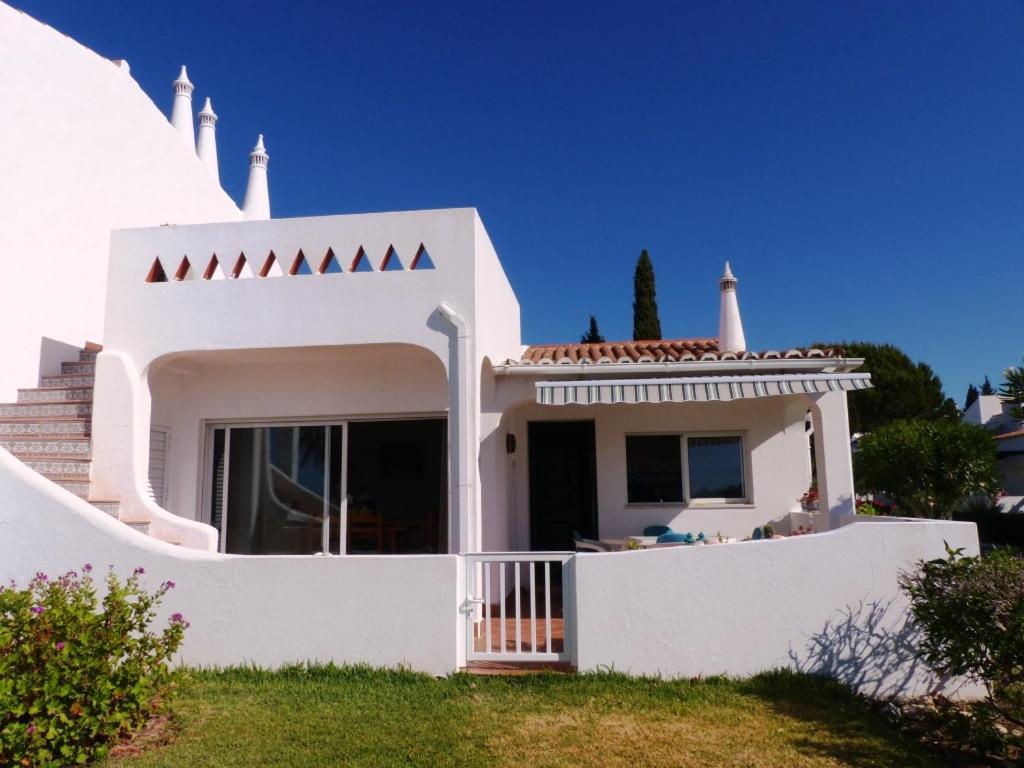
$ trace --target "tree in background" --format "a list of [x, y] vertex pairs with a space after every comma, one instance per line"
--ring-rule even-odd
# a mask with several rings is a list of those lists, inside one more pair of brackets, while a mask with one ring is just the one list
[[979, 396], [978, 389], [971, 383], [968, 388], [965, 398], [963, 410], [966, 411], [970, 408], [970, 406], [976, 402]]
[[854, 473], [858, 494], [883, 494], [896, 502], [896, 515], [948, 519], [974, 494], [983, 493], [992, 496], [999, 491], [1000, 481], [996, 466], [996, 447], [990, 433], [982, 427], [955, 420], [909, 420], [890, 423], [873, 430], [859, 441], [854, 458]]
[[655, 276], [652, 263], [645, 248], [643, 249], [637, 261], [634, 276], [634, 297], [633, 310], [634, 314], [633, 335], [633, 340], [661, 340], [661, 329], [656, 300]]
[[1004, 372], [1004, 381], [999, 391], [1000, 395], [1013, 406], [1011, 412], [1013, 418], [1024, 419], [1024, 367], [1014, 367], [1010, 366]]
[[605, 339], [599, 330], [596, 316], [590, 314], [588, 331], [581, 337], [581, 343], [604, 343]]
[[990, 396], [996, 394], [996, 390], [991, 383], [988, 376], [986, 375], [982, 386], [980, 392], [981, 395]]
[[864, 358], [864, 364], [860, 370], [872, 373], [873, 388], [852, 393], [848, 399], [851, 433], [869, 432], [894, 421], [910, 419], [959, 419], [959, 411], [954, 401], [944, 394], [940, 379], [926, 363], [915, 363], [902, 351], [893, 345], [863, 342], [842, 342], [833, 344], [815, 344], [816, 348], [841, 347], [848, 358]]

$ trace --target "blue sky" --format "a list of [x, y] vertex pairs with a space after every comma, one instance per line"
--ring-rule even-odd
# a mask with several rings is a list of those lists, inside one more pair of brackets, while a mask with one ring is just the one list
[[938, 370], [950, 395], [961, 401], [968, 381], [992, 376], [1024, 357], [1024, 2], [860, 2], [554, 3], [218, 2], [15, 1], [16, 5], [108, 57], [128, 59], [134, 77], [167, 114], [179, 64], [188, 64], [198, 106], [211, 94], [217, 114], [222, 183], [238, 202], [243, 196], [249, 151], [258, 132], [266, 134], [274, 216], [469, 206], [478, 207], [522, 304], [526, 342], [574, 341], [595, 312], [606, 338], [631, 337], [632, 268], [641, 248], [649, 249], [656, 271], [664, 336], [715, 335], [718, 277], [727, 258], [740, 279], [740, 299], [749, 345], [762, 350], [844, 338], [891, 341]]

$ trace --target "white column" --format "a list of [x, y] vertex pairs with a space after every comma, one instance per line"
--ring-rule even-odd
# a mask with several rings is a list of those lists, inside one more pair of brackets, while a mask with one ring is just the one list
[[855, 513], [855, 498], [846, 392], [840, 391], [821, 394], [813, 398], [812, 413], [820, 511], [827, 514], [829, 529], [838, 528], [842, 518]]
[[719, 334], [718, 343], [720, 351], [736, 353], [746, 351], [747, 347], [742, 322], [738, 305], [737, 290], [738, 281], [731, 270], [729, 262], [725, 262], [724, 273], [719, 282], [721, 295], [720, 302]]

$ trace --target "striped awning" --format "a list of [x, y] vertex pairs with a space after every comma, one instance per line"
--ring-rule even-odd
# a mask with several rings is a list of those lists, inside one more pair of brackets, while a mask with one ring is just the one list
[[817, 373], [811, 374], [747, 375], [647, 379], [620, 379], [581, 381], [545, 381], [536, 383], [536, 402], [545, 405], [638, 404], [655, 403], [715, 402], [789, 395], [861, 390], [872, 387], [869, 373]]

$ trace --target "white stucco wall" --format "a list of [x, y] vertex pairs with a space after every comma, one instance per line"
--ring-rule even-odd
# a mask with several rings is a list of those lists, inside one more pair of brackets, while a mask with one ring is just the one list
[[4, 275], [4, 332], [0, 342], [0, 401], [12, 401], [17, 387], [36, 386], [42, 363], [44, 373], [56, 373], [40, 346], [44, 336], [79, 347], [86, 341], [104, 341], [104, 302], [111, 228], [240, 219], [238, 208], [207, 173], [125, 67], [116, 64], [12, 7], [0, 2], [0, 101], [5, 105], [3, 139], [0, 143], [0, 205], [5, 223], [0, 229], [0, 260]]
[[[151, 422], [169, 428], [172, 440], [167, 462], [169, 492], [166, 508], [178, 515], [194, 519], [199, 509], [206, 421], [316, 419], [416, 416], [445, 417], [447, 406], [447, 382], [443, 363], [433, 354], [419, 347], [396, 344], [277, 351], [269, 350], [178, 357], [163, 364], [150, 376]], [[199, 518], [207, 522], [204, 509]]]
[[[918, 560], [945, 556], [944, 541], [973, 555], [979, 551], [974, 524], [931, 521], [858, 522], [823, 534], [770, 541], [579, 556], [575, 560], [578, 660], [580, 670], [614, 669], [619, 672], [684, 677], [719, 674], [743, 676], [783, 666], [834, 677], [871, 696], [913, 696], [932, 690], [937, 682], [917, 658], [906, 600], [897, 587], [897, 575]], [[978, 687], [966, 686], [960, 695], [979, 695]]]
[[37, 570], [56, 575], [91, 562], [100, 580], [109, 564], [125, 577], [137, 566], [145, 567], [144, 583], [151, 589], [168, 579], [177, 584], [161, 606], [159, 622], [178, 611], [191, 623], [178, 662], [202, 666], [250, 663], [266, 667], [308, 661], [396, 666], [402, 664], [439, 676], [457, 670], [459, 645], [464, 634], [457, 609], [459, 589], [458, 559], [454, 556], [352, 557], [269, 557], [220, 555], [172, 546], [136, 532], [37, 475], [0, 448], [0, 583], [15, 579], [24, 585]]

